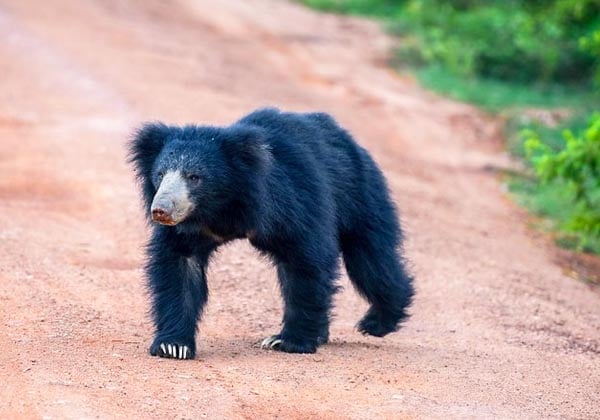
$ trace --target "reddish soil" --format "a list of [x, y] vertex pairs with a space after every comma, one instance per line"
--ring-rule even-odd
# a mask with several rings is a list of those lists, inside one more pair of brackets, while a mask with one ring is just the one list
[[[496, 123], [470, 107], [433, 96], [384, 66], [388, 40], [373, 23], [316, 13], [283, 1], [253, 0], [141, 1], [0, 0], [0, 213], [0, 382], [0, 418], [438, 418], [600, 418], [600, 295], [561, 269], [551, 244], [528, 230], [525, 214], [510, 201], [491, 168], [512, 164], [498, 146]], [[127, 136], [142, 121], [228, 123], [254, 108], [271, 104], [293, 110], [331, 111], [370, 150], [386, 172], [408, 234], [406, 250], [419, 289], [410, 320], [400, 332], [382, 340], [359, 335], [353, 326], [367, 308], [343, 276], [330, 343], [314, 355], [294, 355], [263, 351], [257, 345], [263, 337], [277, 331], [281, 307], [274, 270], [244, 241], [225, 247], [210, 267], [211, 297], [199, 338], [199, 357], [191, 362], [152, 358], [146, 353], [152, 334], [141, 266], [147, 232], [131, 170], [125, 162]]]

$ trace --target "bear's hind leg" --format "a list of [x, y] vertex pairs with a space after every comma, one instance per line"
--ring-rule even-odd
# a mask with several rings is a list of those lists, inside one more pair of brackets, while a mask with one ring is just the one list
[[336, 258], [325, 269], [321, 268], [279, 263], [277, 267], [281, 290], [285, 303], [285, 307], [282, 331], [278, 334], [266, 338], [262, 343], [262, 347], [290, 353], [314, 353], [319, 345], [326, 343], [329, 338], [329, 326], [332, 297], [338, 288], [335, 284], [338, 272]]
[[397, 331], [400, 323], [409, 316], [406, 311], [411, 302], [414, 292], [412, 284], [412, 279], [403, 266], [398, 250], [398, 240], [394, 225], [387, 229], [370, 229], [366, 228], [360, 232], [344, 236], [341, 242], [344, 261], [349, 276], [357, 291], [372, 305], [358, 325], [358, 330], [364, 334], [382, 337], [389, 333]]

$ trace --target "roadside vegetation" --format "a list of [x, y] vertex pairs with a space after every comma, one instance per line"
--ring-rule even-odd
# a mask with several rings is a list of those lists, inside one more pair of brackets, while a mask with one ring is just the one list
[[[518, 201], [540, 217], [540, 226], [555, 232], [558, 244], [584, 252], [600, 253], [600, 0], [299, 0], [304, 4], [323, 11], [367, 16], [382, 20], [387, 29], [399, 38], [391, 62], [396, 67], [413, 72], [425, 87], [458, 100], [472, 103], [488, 111], [506, 117], [507, 148], [524, 161], [527, 169], [523, 174], [511, 177], [508, 182]], [[551, 116], [543, 118], [530, 117], [537, 114]]]

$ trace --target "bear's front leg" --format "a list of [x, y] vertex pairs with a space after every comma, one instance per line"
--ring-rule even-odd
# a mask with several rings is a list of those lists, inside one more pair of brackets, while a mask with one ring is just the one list
[[280, 333], [266, 338], [261, 344], [263, 348], [292, 353], [314, 353], [319, 345], [326, 343], [329, 338], [329, 321], [333, 295], [337, 289], [335, 282], [337, 275], [337, 266], [334, 259], [330, 264], [323, 267], [313, 267], [280, 263], [277, 268], [281, 289], [285, 304], [283, 327]]
[[150, 348], [150, 355], [168, 358], [191, 359], [195, 357], [196, 348], [195, 339], [197, 324], [201, 316], [208, 294], [205, 272], [208, 257], [213, 248], [209, 246], [203, 247], [187, 243], [186, 238], [176, 233], [173, 228], [157, 226], [148, 249], [148, 262], [146, 268], [147, 276], [152, 299], [152, 313], [156, 331], [155, 338]]

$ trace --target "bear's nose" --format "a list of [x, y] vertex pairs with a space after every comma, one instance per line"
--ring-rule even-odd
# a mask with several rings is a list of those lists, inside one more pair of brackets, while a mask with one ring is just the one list
[[163, 200], [159, 201], [152, 204], [151, 209], [152, 219], [157, 222], [163, 223], [167, 223], [171, 222], [174, 206], [173, 204]]
[[152, 215], [153, 219], [157, 220], [158, 219], [162, 219], [168, 216], [168, 212], [161, 208], [157, 208], [152, 210]]

